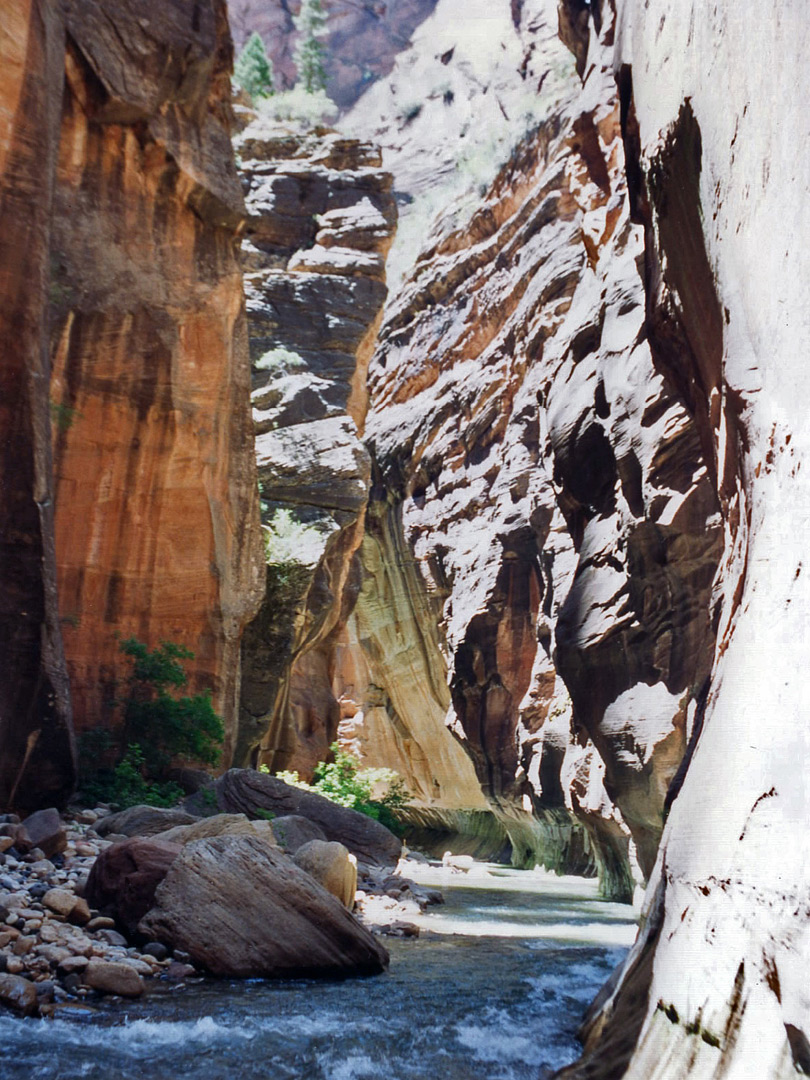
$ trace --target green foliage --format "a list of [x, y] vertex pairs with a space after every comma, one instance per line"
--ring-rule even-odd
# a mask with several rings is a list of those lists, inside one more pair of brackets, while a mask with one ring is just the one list
[[325, 49], [320, 39], [326, 35], [326, 23], [327, 17], [320, 0], [302, 0], [300, 12], [293, 20], [298, 36], [294, 57], [300, 83], [307, 93], [311, 94], [325, 90], [326, 78], [324, 63]]
[[272, 95], [274, 91], [272, 62], [267, 55], [263, 40], [258, 32], [254, 32], [246, 43], [235, 63], [234, 70], [234, 82], [249, 94], [251, 98], [262, 98]]
[[81, 418], [81, 413], [73, 407], [51, 400], [50, 403], [50, 411], [52, 424], [62, 433], [66, 432], [70, 429], [77, 418]]
[[[82, 796], [91, 800], [118, 804], [122, 808], [143, 804], [168, 807], [176, 804], [183, 796], [183, 788], [172, 782], [151, 782], [143, 777], [144, 756], [138, 743], [131, 743], [122, 759], [111, 772], [99, 770], [94, 777], [81, 785]], [[86, 736], [82, 736], [79, 743], [84, 743]], [[80, 753], [86, 750], [81, 746]]]
[[133, 637], [120, 643], [120, 650], [132, 660], [132, 670], [127, 681], [128, 693], [118, 704], [123, 712], [123, 725], [118, 735], [102, 729], [85, 733], [80, 740], [80, 788], [85, 797], [114, 802], [125, 807], [146, 801], [155, 805], [170, 805], [183, 796], [182, 788], [164, 781], [165, 774], [176, 758], [214, 765], [219, 760], [224, 733], [222, 722], [213, 709], [210, 692], [193, 695], [174, 696], [188, 683], [182, 660], [193, 659], [194, 653], [182, 646], [166, 641], [152, 650]]
[[[351, 755], [340, 749], [338, 743], [333, 743], [330, 748], [335, 761], [318, 763], [314, 771], [314, 783], [310, 785], [300, 779], [296, 771], [283, 771], [275, 774], [283, 781], [291, 785], [317, 793], [338, 804], [360, 812], [378, 821], [398, 835], [401, 831], [401, 826], [396, 816], [397, 812], [408, 805], [410, 797], [402, 779], [395, 771], [385, 768], [360, 769], [358, 763]], [[385, 784], [386, 789], [383, 795], [377, 795], [376, 791]]]
[[258, 110], [261, 116], [275, 123], [291, 124], [307, 131], [319, 126], [328, 125], [336, 119], [339, 111], [337, 106], [322, 89], [309, 93], [300, 82], [292, 90], [277, 94], [258, 103]]
[[266, 371], [276, 376], [286, 375], [305, 366], [303, 358], [296, 352], [283, 346], [278, 346], [267, 351], [253, 364], [258, 371]]
[[123, 703], [125, 744], [135, 742], [143, 747], [146, 767], [151, 775], [158, 776], [165, 771], [177, 756], [214, 766], [219, 760], [224, 733], [222, 722], [213, 709], [209, 690], [193, 696], [173, 697], [167, 688], [182, 689], [188, 681], [181, 660], [192, 659], [194, 655], [190, 650], [170, 642], [163, 642], [152, 651], [132, 637], [120, 643], [120, 650], [133, 660], [133, 668], [128, 680], [129, 692]]

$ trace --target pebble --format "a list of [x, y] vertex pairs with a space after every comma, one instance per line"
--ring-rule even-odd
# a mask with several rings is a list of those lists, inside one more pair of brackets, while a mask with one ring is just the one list
[[[41, 849], [27, 850], [23, 833], [17, 841], [19, 820], [9, 815], [0, 815], [0, 956], [0, 1014], [3, 1004], [27, 1015], [52, 1016], [69, 1005], [77, 1009], [76, 998], [105, 993], [134, 997], [143, 993], [145, 980], [173, 968], [173, 980], [198, 974], [182, 952], [170, 963], [166, 947], [153, 941], [142, 950], [130, 947], [126, 938], [117, 931], [115, 921], [91, 909], [81, 894], [96, 855], [114, 841], [99, 838], [92, 825], [110, 810], [106, 807], [80, 811], [63, 826], [64, 851], [46, 858]], [[1, 988], [5, 986], [18, 995], [23, 1007], [18, 1007]], [[18, 841], [24, 847], [21, 852], [13, 845]]]

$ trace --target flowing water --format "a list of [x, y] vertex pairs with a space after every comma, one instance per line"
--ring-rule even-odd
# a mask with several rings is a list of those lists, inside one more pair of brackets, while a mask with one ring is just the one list
[[98, 1001], [84, 1011], [65, 1009], [54, 1020], [23, 1020], [0, 1015], [0, 1079], [5, 1080], [259, 1080], [538, 1080], [578, 1056], [575, 1032], [585, 1008], [633, 940], [635, 926], [632, 908], [597, 901], [595, 882], [478, 864], [469, 875], [425, 867], [418, 880], [442, 888], [447, 902], [417, 918], [423, 931], [418, 939], [387, 939], [392, 958], [388, 975], [337, 982], [204, 981], [151, 994], [133, 1003]]

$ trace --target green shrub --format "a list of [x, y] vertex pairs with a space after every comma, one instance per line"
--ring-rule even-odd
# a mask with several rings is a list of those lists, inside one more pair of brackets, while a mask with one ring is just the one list
[[174, 696], [188, 684], [182, 661], [195, 655], [183, 646], [165, 641], [152, 650], [133, 637], [120, 642], [120, 650], [132, 660], [132, 669], [127, 681], [128, 693], [118, 703], [123, 713], [121, 730], [114, 733], [102, 728], [87, 732], [80, 737], [80, 789], [83, 797], [113, 802], [125, 807], [145, 802], [155, 805], [170, 805], [183, 796], [182, 788], [165, 780], [165, 774], [176, 758], [214, 766], [219, 760], [224, 733], [222, 722], [213, 709], [210, 692], [193, 695]]
[[[384, 825], [397, 835], [401, 834], [402, 828], [396, 814], [410, 803], [410, 794], [405, 787], [403, 779], [393, 770], [385, 768], [360, 769], [358, 763], [351, 755], [340, 749], [336, 742], [329, 747], [335, 761], [318, 763], [314, 771], [314, 783], [311, 785], [301, 780], [296, 771], [283, 771], [276, 774], [278, 778], [289, 784], [321, 795], [337, 804], [363, 813]], [[387, 789], [381, 797], [374, 794], [374, 788], [383, 784], [387, 784]], [[269, 771], [263, 766], [261, 771]]]

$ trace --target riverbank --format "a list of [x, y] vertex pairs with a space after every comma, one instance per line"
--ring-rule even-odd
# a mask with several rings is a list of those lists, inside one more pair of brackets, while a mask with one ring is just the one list
[[0, 1039], [4, 1048], [4, 1080], [141, 1079], [146, 1071], [152, 1079], [220, 1080], [225, 1076], [298, 1080], [433, 1080], [439, 1075], [450, 1080], [536, 1080], [578, 1056], [576, 1028], [588, 1003], [622, 957], [636, 932], [632, 908], [598, 901], [595, 882], [477, 863], [468, 874], [411, 863], [407, 873], [425, 887], [441, 889], [446, 903], [409, 916], [419, 927], [419, 938], [385, 939], [391, 953], [390, 973], [376, 978], [326, 982], [192, 979], [173, 985], [158, 979], [144, 998], [129, 1002], [95, 999], [75, 1004], [48, 1021], [0, 1016]]

